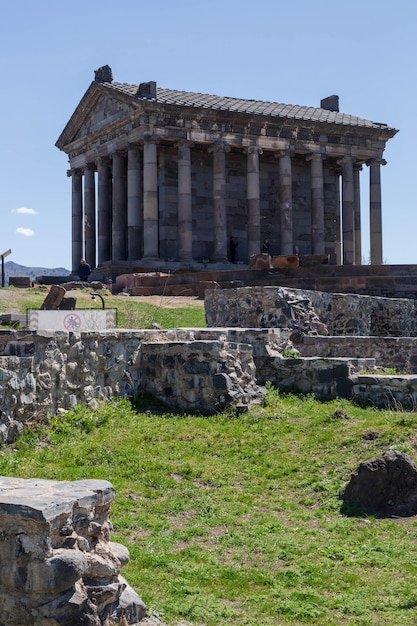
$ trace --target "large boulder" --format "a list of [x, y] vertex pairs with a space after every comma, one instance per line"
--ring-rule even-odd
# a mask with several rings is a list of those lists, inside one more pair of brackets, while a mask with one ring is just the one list
[[374, 515], [381, 517], [402, 516], [412, 516], [417, 514], [417, 468], [413, 460], [408, 455], [398, 451], [390, 450], [381, 456], [362, 462], [352, 475], [350, 481], [342, 492], [340, 497], [344, 501], [343, 510], [349, 513], [362, 513]]

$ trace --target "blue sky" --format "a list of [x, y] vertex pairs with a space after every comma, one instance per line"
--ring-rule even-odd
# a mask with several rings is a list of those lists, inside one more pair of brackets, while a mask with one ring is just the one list
[[[352, 0], [343, 3], [332, 0], [301, 0], [291, 3], [280, 0], [212, 0], [208, 3], [197, 0], [162, 0], [146, 3], [141, 0], [73, 0], [69, 3], [52, 0], [17, 0], [3, 5], [0, 27], [0, 65], [3, 85], [0, 101], [1, 140], [0, 145], [0, 252], [13, 249], [8, 259], [23, 265], [71, 268], [71, 184], [66, 175], [67, 157], [54, 144], [94, 77], [94, 70], [108, 63], [117, 82], [137, 83], [154, 79], [161, 87], [319, 107], [321, 98], [334, 94], [339, 95], [341, 111], [393, 126], [401, 131], [389, 142], [384, 155], [388, 163], [382, 170], [384, 261], [391, 264], [417, 263], [417, 224], [416, 195], [417, 165], [416, 62], [417, 1], [413, 0]], [[368, 173], [366, 167], [361, 175], [361, 193], [364, 257], [369, 256], [368, 205]]]

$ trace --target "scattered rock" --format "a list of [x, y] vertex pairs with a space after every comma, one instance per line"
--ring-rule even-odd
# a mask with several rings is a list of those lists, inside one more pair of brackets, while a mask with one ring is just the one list
[[376, 431], [368, 431], [362, 435], [362, 439], [366, 441], [372, 441], [378, 438], [379, 437], [379, 433]]
[[342, 512], [349, 513], [361, 513], [375, 515], [379, 517], [391, 517], [396, 516], [403, 517], [417, 515], [417, 468], [413, 460], [408, 455], [398, 451], [390, 450], [381, 456], [371, 459], [360, 464], [340, 496], [343, 501]]

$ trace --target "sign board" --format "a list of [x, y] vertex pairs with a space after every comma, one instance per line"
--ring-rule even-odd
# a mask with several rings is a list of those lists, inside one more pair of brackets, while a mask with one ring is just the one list
[[1, 267], [2, 281], [1, 279], [2, 285], [2, 289], [5, 285], [5, 267], [4, 258], [11, 254], [11, 248], [0, 255], [1, 261]]
[[37, 330], [74, 331], [92, 331], [110, 329], [115, 328], [115, 319], [116, 309], [110, 309], [102, 310], [96, 309], [86, 309], [82, 310], [61, 310], [57, 311], [51, 310], [30, 310], [29, 325], [30, 330]]

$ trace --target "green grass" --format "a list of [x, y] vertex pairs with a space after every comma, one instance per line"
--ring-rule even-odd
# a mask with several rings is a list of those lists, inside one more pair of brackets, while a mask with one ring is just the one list
[[[339, 494], [360, 462], [394, 448], [416, 457], [417, 414], [363, 409], [341, 400], [321, 404], [311, 397], [285, 396], [270, 388], [264, 406], [239, 416], [232, 413], [206, 417], [167, 414], [160, 407], [138, 404], [136, 411], [127, 400], [115, 401], [93, 413], [80, 408], [53, 421], [51, 427], [25, 433], [13, 447], [0, 449], [0, 473], [4, 475], [58, 479], [104, 478], [110, 480], [117, 490], [111, 517], [114, 527], [112, 539], [128, 546], [132, 560], [122, 572], [143, 598], [151, 612], [159, 613], [170, 626], [183, 621], [190, 625], [223, 626], [271, 626], [300, 624], [355, 625], [416, 625], [417, 594], [416, 519], [377, 519], [373, 517], [347, 517], [342, 515]], [[335, 419], [335, 411], [342, 411], [349, 419]]]
[[161, 306], [132, 301], [128, 298], [120, 299], [112, 298], [109, 302], [106, 308], [117, 307], [118, 311], [118, 328], [151, 328], [153, 323], [158, 323], [163, 329], [183, 327], [206, 327], [205, 315], [205, 311], [203, 307], [195, 306], [171, 308], [165, 308]]
[[[107, 290], [101, 290], [101, 294], [104, 300], [106, 309], [117, 308], [117, 328], [151, 328], [153, 323], [159, 324], [162, 328], [195, 327], [206, 327], [204, 307], [196, 305], [173, 308], [165, 308], [163, 295], [159, 305], [136, 301], [135, 298], [114, 296]], [[23, 291], [13, 287], [6, 287], [8, 291], [13, 291], [14, 297], [12, 303], [19, 312], [23, 314], [29, 309], [39, 309], [45, 300], [48, 290], [37, 287]], [[101, 308], [101, 300], [93, 301], [90, 295], [91, 288], [69, 291], [68, 296], [77, 298], [76, 309], [88, 309]], [[10, 300], [0, 298], [0, 312], [9, 312]]]

